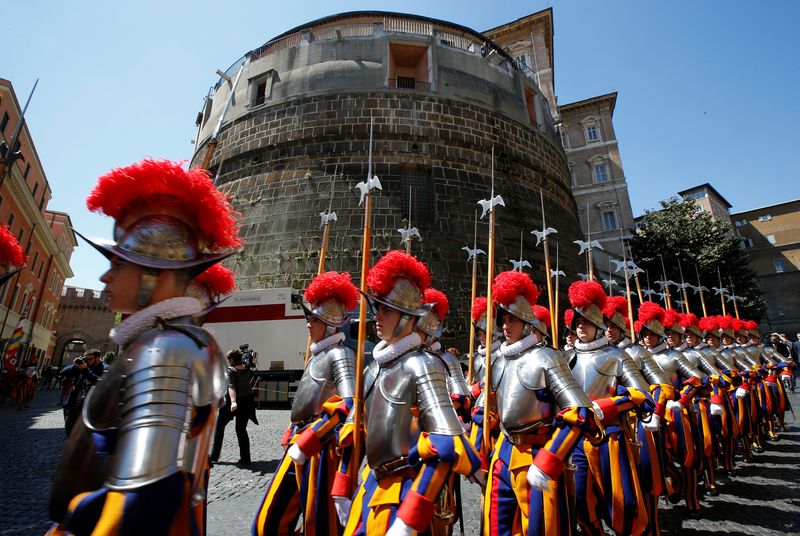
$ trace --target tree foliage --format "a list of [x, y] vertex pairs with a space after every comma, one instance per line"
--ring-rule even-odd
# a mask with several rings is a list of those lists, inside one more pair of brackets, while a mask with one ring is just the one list
[[[663, 278], [681, 283], [681, 268], [684, 281], [697, 287], [699, 281], [711, 291], [704, 294], [708, 314], [722, 314], [722, 306], [719, 297], [711, 287], [724, 287], [742, 298], [737, 303], [742, 318], [761, 319], [765, 308], [754, 272], [750, 269], [747, 255], [739, 246], [740, 241], [735, 235], [729, 223], [716, 220], [708, 212], [704, 211], [692, 200], [672, 198], [661, 201], [661, 209], [656, 211], [646, 211], [631, 241], [633, 256], [639, 266], [648, 272], [639, 276], [644, 287], [648, 276], [653, 290], [660, 290], [654, 282]], [[702, 311], [700, 296], [691, 289], [687, 289], [690, 310], [701, 317]], [[674, 308], [680, 308], [674, 303], [681, 291], [672, 286], [670, 290]], [[734, 302], [725, 300], [726, 311], [734, 315]]]

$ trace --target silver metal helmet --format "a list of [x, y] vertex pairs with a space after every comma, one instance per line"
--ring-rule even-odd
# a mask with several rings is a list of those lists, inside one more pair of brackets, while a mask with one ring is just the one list
[[606, 326], [604, 320], [604, 316], [601, 309], [595, 303], [590, 303], [587, 307], [581, 308], [573, 306], [575, 313], [582, 316], [601, 330], [605, 330]]
[[536, 326], [539, 322], [534, 313], [532, 305], [522, 294], [518, 294], [514, 301], [508, 304], [497, 303], [498, 314], [495, 317], [495, 323], [498, 328], [502, 329], [502, 315], [499, 311], [504, 311], [509, 313], [526, 323], [532, 326]]
[[195, 231], [180, 219], [168, 215], [158, 214], [143, 217], [124, 228], [117, 226], [114, 233], [117, 241], [111, 241], [79, 235], [108, 259], [116, 257], [141, 267], [159, 270], [187, 270], [197, 275], [215, 263], [231, 255], [232, 251], [217, 253], [205, 253], [199, 247]]
[[422, 305], [423, 297], [423, 291], [408, 279], [403, 277], [399, 277], [394, 280], [393, 285], [389, 292], [382, 296], [378, 296], [370, 293], [366, 294], [367, 299], [372, 303], [373, 307], [375, 302], [383, 304], [395, 309], [405, 314], [417, 317], [422, 317], [432, 309], [432, 304], [426, 304]]
[[344, 305], [338, 301], [333, 299], [328, 299], [316, 304], [310, 304], [302, 303], [301, 305], [307, 318], [312, 315], [317, 318], [329, 327], [337, 328], [341, 328], [349, 322], [350, 318]]
[[443, 322], [440, 321], [438, 315], [432, 310], [423, 315], [416, 326], [422, 331], [429, 336], [437, 339], [441, 337], [443, 332]]

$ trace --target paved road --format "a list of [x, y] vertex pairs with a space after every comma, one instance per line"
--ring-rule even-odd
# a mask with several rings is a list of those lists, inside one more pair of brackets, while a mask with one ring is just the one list
[[[752, 464], [739, 463], [738, 475], [720, 481], [722, 493], [719, 497], [703, 497], [704, 517], [699, 520], [688, 519], [682, 506], [672, 507], [662, 503], [661, 529], [665, 535], [709, 536], [713, 534], [760, 535], [800, 534], [800, 423], [789, 418], [789, 428], [777, 443], [769, 443], [765, 452], [757, 455]], [[30, 408], [20, 411], [4, 406], [0, 407], [0, 536], [42, 535], [48, 527], [46, 506], [52, 475], [65, 438], [56, 392], [40, 391]], [[253, 516], [281, 454], [279, 440], [288, 419], [287, 410], [258, 410], [259, 426], [250, 426], [253, 463], [250, 468], [240, 468], [233, 463], [239, 458], [232, 424], [228, 427], [221, 460], [213, 470], [209, 496], [208, 519], [210, 536], [240, 536], [248, 534]], [[466, 535], [476, 535], [478, 531], [480, 495], [477, 486], [466, 483], [464, 487]], [[792, 395], [793, 406], [800, 409], [800, 395]]]

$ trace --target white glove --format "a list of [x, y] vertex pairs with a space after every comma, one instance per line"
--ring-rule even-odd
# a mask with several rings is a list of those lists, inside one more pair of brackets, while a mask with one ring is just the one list
[[531, 464], [527, 472], [527, 481], [532, 489], [541, 490], [546, 490], [551, 486], [552, 479], [534, 464]]
[[684, 409], [683, 405], [678, 401], [670, 400], [666, 402], [666, 408], [671, 411], [680, 411]]
[[594, 401], [592, 401], [592, 404], [593, 408], [598, 420], [602, 422], [604, 418], [604, 414], [602, 410], [598, 404]]
[[723, 408], [722, 406], [718, 404], [714, 403], [710, 404], [710, 411], [711, 415], [718, 416], [722, 415], [723, 413]]
[[642, 423], [644, 430], [654, 432], [660, 431], [660, 416], [654, 413], [651, 417], [649, 421], [643, 421]]
[[386, 536], [413, 536], [415, 530], [409, 526], [401, 519], [397, 517], [389, 529], [386, 533]]
[[749, 391], [741, 387], [737, 387], [735, 394], [736, 398], [740, 399], [744, 399], [748, 394]]
[[296, 443], [290, 446], [287, 453], [292, 460], [296, 463], [300, 465], [304, 464], [308, 459]]
[[342, 527], [346, 526], [351, 508], [352, 502], [349, 498], [345, 497], [337, 496], [333, 497], [335, 509], [339, 520], [339, 522]]

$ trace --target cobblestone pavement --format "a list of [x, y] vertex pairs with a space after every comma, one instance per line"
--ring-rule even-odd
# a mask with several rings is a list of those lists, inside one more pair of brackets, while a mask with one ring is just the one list
[[[788, 429], [778, 442], [768, 442], [764, 452], [756, 455], [754, 462], [747, 464], [737, 459], [738, 471], [735, 476], [720, 479], [721, 496], [702, 498], [703, 519], [689, 519], [683, 505], [669, 506], [662, 502], [661, 527], [665, 535], [685, 534], [699, 536], [709, 536], [713, 534], [758, 535], [800, 534], [800, 423], [787, 415]], [[0, 409], [0, 493], [4, 504], [0, 511], [0, 536], [42, 535], [47, 530], [47, 503], [52, 475], [65, 439], [61, 411], [56, 405], [58, 394], [54, 391], [39, 391], [30, 408], [21, 411], [2, 405]], [[253, 464], [246, 468], [234, 465], [239, 456], [233, 424], [228, 426], [220, 462], [213, 468], [209, 492], [208, 531], [209, 536], [240, 536], [249, 534], [252, 520], [282, 453], [279, 442], [289, 416], [288, 410], [258, 410], [259, 426], [250, 425]], [[480, 515], [480, 490], [475, 484], [463, 483], [465, 535], [477, 535]], [[800, 394], [791, 396], [794, 407], [800, 408]]]

